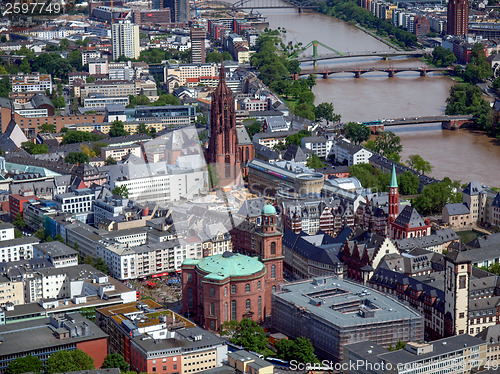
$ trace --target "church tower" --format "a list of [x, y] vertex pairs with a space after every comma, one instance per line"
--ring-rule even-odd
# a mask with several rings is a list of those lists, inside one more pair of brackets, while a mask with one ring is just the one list
[[271, 297], [272, 293], [277, 291], [279, 286], [283, 283], [283, 265], [282, 238], [283, 234], [277, 229], [277, 213], [275, 208], [271, 205], [265, 205], [262, 210], [261, 221], [261, 226], [256, 230], [255, 235], [256, 251], [259, 255], [266, 268], [265, 283], [265, 311], [264, 316], [269, 316], [271, 313]]
[[399, 213], [399, 196], [397, 176], [394, 164], [393, 166], [391, 180], [389, 191], [389, 195], [388, 200], [389, 198], [388, 217], [388, 231], [390, 231], [392, 222], [398, 217]]
[[471, 260], [459, 251], [455, 251], [448, 254], [444, 257], [445, 261], [445, 316], [444, 336], [449, 336], [468, 333], [469, 288], [469, 284], [471, 272]]
[[211, 110], [210, 139], [207, 154], [207, 163], [212, 164], [225, 164], [236, 165], [240, 160], [236, 126], [236, 119], [235, 102], [232, 91], [225, 83], [225, 71], [222, 60], [220, 70], [219, 83], [212, 96]]

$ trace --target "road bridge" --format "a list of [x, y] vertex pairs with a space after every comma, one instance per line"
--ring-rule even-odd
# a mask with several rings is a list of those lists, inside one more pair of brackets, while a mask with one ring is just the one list
[[414, 125], [430, 123], [441, 123], [443, 129], [456, 130], [465, 125], [469, 125], [474, 123], [474, 117], [471, 115], [439, 115], [435, 116], [428, 116], [414, 117], [380, 120], [362, 123], [369, 127], [373, 134], [385, 129], [385, 127], [408, 125]]
[[362, 57], [380, 57], [386, 59], [393, 57], [403, 56], [412, 57], [420, 57], [427, 53], [423, 50], [414, 51], [376, 52], [367, 51], [365, 52], [347, 53], [340, 54], [336, 53], [317, 55], [316, 57], [313, 55], [301, 56], [296, 59], [300, 62], [318, 61], [323, 60], [340, 59]]
[[341, 73], [352, 73], [355, 78], [359, 78], [364, 74], [372, 72], [384, 72], [388, 73], [389, 77], [394, 77], [397, 73], [409, 71], [419, 72], [421, 76], [426, 76], [430, 72], [443, 72], [454, 71], [453, 67], [447, 67], [443, 68], [435, 67], [429, 67], [423, 66], [425, 67], [353, 67], [355, 68], [344, 67], [325, 69], [302, 70], [299, 74], [295, 74], [292, 78], [298, 79], [302, 76], [307, 76], [311, 74], [316, 75], [321, 75], [324, 79], [328, 79], [331, 75]]

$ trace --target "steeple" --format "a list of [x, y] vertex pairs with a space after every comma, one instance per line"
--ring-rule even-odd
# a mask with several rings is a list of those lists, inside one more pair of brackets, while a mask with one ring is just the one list
[[393, 164], [391, 180], [390, 187], [392, 188], [396, 188], [398, 187], [397, 176], [395, 168], [395, 165]]
[[221, 58], [221, 64], [219, 78], [219, 84], [225, 84], [225, 76], [224, 61], [222, 57]]

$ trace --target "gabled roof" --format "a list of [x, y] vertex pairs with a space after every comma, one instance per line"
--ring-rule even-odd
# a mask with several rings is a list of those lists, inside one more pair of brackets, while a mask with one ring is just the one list
[[463, 203], [455, 203], [451, 204], [446, 204], [445, 207], [448, 212], [449, 215], [456, 215], [469, 214], [470, 212], [469, 208]]
[[305, 154], [301, 148], [297, 145], [293, 144], [288, 147], [283, 157], [283, 159], [289, 161], [302, 162], [306, 162], [307, 158]]
[[409, 228], [422, 227], [426, 226], [424, 221], [418, 212], [414, 207], [409, 206], [405, 206], [405, 208], [400, 213], [393, 223], [403, 227], [408, 224]]
[[454, 252], [449, 252], [445, 257], [453, 262], [454, 264], [469, 263], [471, 262], [471, 259], [461, 251], [452, 251]]

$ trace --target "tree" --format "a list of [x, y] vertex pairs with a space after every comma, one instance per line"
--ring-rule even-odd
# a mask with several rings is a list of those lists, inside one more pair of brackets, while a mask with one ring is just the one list
[[392, 131], [385, 131], [375, 139], [374, 144], [374, 151], [379, 153], [383, 156], [387, 156], [392, 153], [400, 154], [402, 150], [401, 140], [399, 136], [395, 135]]
[[124, 129], [124, 125], [122, 121], [115, 120], [112, 124], [109, 131], [109, 136], [114, 137], [124, 136], [128, 135], [128, 132]]
[[409, 171], [407, 171], [401, 175], [399, 180], [398, 183], [401, 194], [406, 195], [412, 195], [418, 193], [418, 189], [420, 184], [419, 178], [413, 173]]
[[491, 67], [486, 58], [483, 44], [477, 42], [473, 47], [469, 63], [466, 66], [465, 70], [462, 75], [463, 79], [467, 82], [476, 84], [486, 79], [491, 77], [493, 75], [493, 71]]
[[429, 162], [425, 160], [419, 155], [410, 155], [407, 161], [407, 165], [421, 174], [424, 174], [432, 172], [433, 167], [432, 166]]
[[273, 150], [277, 152], [282, 151], [287, 149], [287, 145], [281, 141], [279, 141], [273, 148]]
[[340, 121], [341, 117], [340, 115], [334, 113], [334, 108], [332, 103], [321, 103], [316, 106], [315, 111], [315, 115], [317, 120], [321, 120], [324, 119], [328, 125], [330, 121], [331, 122], [336, 122]]
[[59, 373], [64, 372], [73, 371], [94, 370], [94, 360], [84, 352], [78, 349], [71, 351], [61, 350], [51, 355], [46, 361], [45, 370], [47, 374]]
[[32, 155], [43, 154], [48, 153], [49, 151], [48, 146], [45, 144], [35, 144], [31, 142], [27, 141], [28, 142], [23, 142], [21, 143], [21, 147], [27, 152]]
[[424, 187], [420, 195], [414, 200], [412, 205], [422, 214], [426, 214], [441, 213], [442, 209], [446, 204], [453, 203], [458, 203], [462, 201], [462, 195], [457, 190], [460, 186], [460, 182], [452, 182], [449, 178], [445, 178], [440, 182], [430, 184]]
[[118, 368], [120, 369], [122, 373], [128, 371], [130, 367], [128, 363], [127, 363], [122, 355], [118, 353], [111, 353], [113, 354], [108, 354], [105, 358], [101, 368]]
[[148, 134], [148, 130], [146, 125], [144, 123], [140, 123], [137, 127], [136, 129], [136, 133], [139, 134]]
[[56, 130], [56, 126], [52, 124], [51, 124], [46, 123], [39, 126], [39, 131], [45, 133], [54, 133], [58, 130]]
[[348, 122], [344, 127], [344, 132], [345, 136], [349, 139], [355, 144], [359, 144], [369, 139], [371, 132], [369, 128], [365, 125], [353, 122]]
[[105, 164], [108, 165], [113, 165], [117, 164], [117, 162], [112, 156], [108, 156], [105, 161]]
[[43, 364], [39, 358], [29, 355], [17, 358], [9, 363], [6, 372], [8, 374], [20, 374], [24, 373], [31, 372], [38, 374], [43, 372]]
[[16, 219], [13, 222], [13, 223], [17, 228], [21, 230], [25, 228], [26, 226], [26, 224], [21, 215], [21, 213], [19, 213], [16, 215]]
[[122, 186], [117, 186], [111, 191], [113, 195], [119, 196], [123, 198], [127, 198], [129, 197], [129, 193], [128, 189], [126, 185], [120, 185]]
[[87, 163], [91, 160], [90, 159], [88, 155], [82, 152], [71, 152], [65, 157], [65, 161], [66, 163], [75, 164], [82, 164]]
[[285, 139], [285, 143], [287, 147], [293, 144], [298, 145], [300, 146], [302, 137], [306, 137], [311, 136], [311, 132], [310, 132], [306, 130], [301, 130], [297, 133], [292, 135], [290, 135]]
[[449, 66], [457, 60], [456, 56], [455, 55], [452, 51], [447, 49], [440, 46], [436, 46], [438, 47], [435, 47], [432, 53], [432, 57], [431, 62], [438, 66], [442, 67], [446, 67]]
[[255, 121], [250, 125], [245, 125], [245, 128], [251, 140], [253, 136], [258, 133], [261, 132], [262, 128], [262, 126], [259, 122]]
[[[248, 318], [244, 318], [236, 325], [231, 326], [234, 328], [232, 335], [231, 342], [234, 344], [242, 346], [247, 350], [258, 352], [265, 352], [267, 339], [264, 331], [262, 327], [257, 324], [258, 323]], [[222, 328], [225, 329], [224, 325], [228, 322], [224, 322]]]
[[208, 164], [207, 167], [209, 182], [210, 187], [213, 189], [214, 189], [219, 186], [220, 182], [220, 177], [216, 168], [215, 165], [212, 165]]
[[92, 144], [92, 149], [93, 151], [96, 156], [100, 156], [101, 152], [101, 150], [103, 147], [107, 147], [109, 144], [105, 142], [96, 142]]
[[302, 337], [300, 337], [294, 340], [290, 339], [282, 339], [278, 341], [275, 345], [276, 350], [278, 358], [282, 359], [286, 361], [290, 361], [294, 360], [300, 363], [315, 363], [319, 362], [314, 353], [314, 348], [309, 339]]
[[325, 167], [325, 165], [321, 159], [314, 153], [312, 153], [311, 157], [308, 158], [306, 162], [306, 166], [312, 169], [317, 169]]
[[104, 273], [104, 274], [108, 274], [109, 270], [107, 266], [107, 265], [102, 258], [98, 257], [95, 261], [93, 266], [98, 270]]

